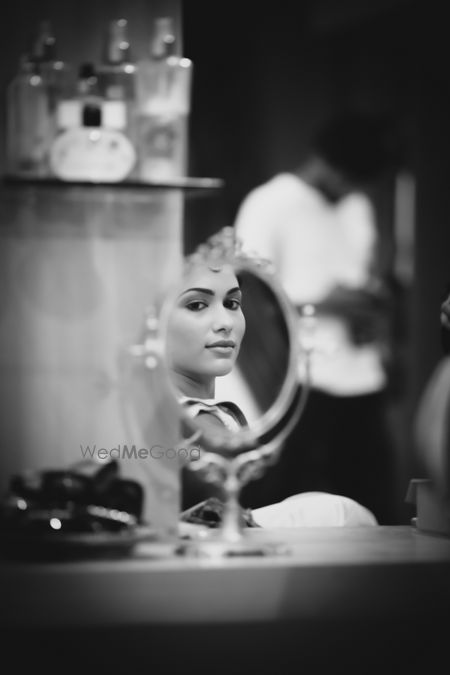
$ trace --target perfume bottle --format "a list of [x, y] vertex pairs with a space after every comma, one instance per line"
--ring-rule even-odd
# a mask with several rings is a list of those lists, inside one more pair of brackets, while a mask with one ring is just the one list
[[136, 162], [136, 153], [133, 145], [126, 134], [126, 115], [121, 100], [106, 100], [100, 95], [97, 74], [94, 67], [90, 62], [80, 66], [76, 97], [59, 103], [58, 112], [58, 135], [52, 145], [50, 155], [50, 167], [55, 176], [65, 181], [114, 183], [124, 181], [131, 172]]
[[94, 126], [100, 126], [101, 118], [102, 99], [98, 91], [98, 78], [93, 64], [89, 62], [85, 62], [80, 65], [75, 89], [73, 93], [70, 97], [58, 101], [56, 113], [56, 118], [57, 136], [69, 129], [83, 126], [85, 117], [90, 117]]
[[56, 40], [49, 21], [41, 21], [30, 45], [30, 50], [21, 57], [18, 71], [9, 84], [7, 90], [7, 113], [6, 118], [7, 144], [7, 172], [13, 176], [24, 177], [46, 177], [49, 173], [49, 149], [56, 132], [56, 111], [58, 102], [71, 87], [71, 70], [66, 63], [56, 58]]
[[44, 20], [38, 24], [37, 30], [31, 45], [30, 54], [30, 60], [35, 63], [46, 87], [50, 114], [54, 114], [58, 102], [61, 98], [66, 97], [74, 85], [74, 76], [73, 71], [68, 63], [58, 58], [56, 38], [50, 21]]
[[192, 73], [192, 61], [176, 55], [176, 38], [172, 17], [160, 17], [155, 20], [153, 34], [151, 40], [149, 57], [138, 62], [136, 72], [136, 112], [138, 160], [137, 171], [139, 179], [145, 181], [163, 181], [186, 175], [186, 133], [188, 116], [190, 111], [190, 97]]
[[[105, 101], [115, 101], [114, 109], [121, 115], [125, 117], [125, 130], [126, 134], [133, 144], [137, 145], [135, 107], [135, 80], [136, 66], [132, 59], [131, 47], [128, 35], [128, 21], [123, 18], [110, 21], [107, 26], [103, 42], [102, 60], [97, 67], [98, 83], [99, 92]], [[119, 112], [119, 106], [124, 109]]]
[[99, 92], [107, 100], [121, 100], [127, 102], [133, 102], [135, 98], [135, 75], [136, 67], [132, 60], [130, 44], [128, 37], [128, 21], [122, 18], [109, 22], [103, 42], [103, 50], [101, 62], [97, 67]]
[[46, 85], [39, 71], [37, 64], [30, 60], [29, 55], [24, 55], [20, 60], [18, 71], [7, 87], [6, 144], [7, 157], [6, 161], [8, 174], [16, 177], [45, 177], [48, 173], [47, 161], [49, 144], [53, 133], [48, 107], [48, 101]]

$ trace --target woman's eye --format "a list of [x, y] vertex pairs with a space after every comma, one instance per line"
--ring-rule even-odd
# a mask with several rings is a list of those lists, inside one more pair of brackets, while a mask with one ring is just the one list
[[241, 307], [241, 303], [239, 300], [235, 299], [229, 299], [225, 301], [224, 306], [228, 309], [230, 309], [235, 311], [240, 309]]
[[208, 307], [206, 303], [202, 301], [191, 301], [186, 305], [186, 309], [187, 309], [194, 312], [200, 311], [206, 307]]

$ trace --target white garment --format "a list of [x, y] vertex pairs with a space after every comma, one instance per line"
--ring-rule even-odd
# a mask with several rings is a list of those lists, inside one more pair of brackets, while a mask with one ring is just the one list
[[[363, 288], [370, 279], [371, 265], [375, 254], [376, 230], [373, 207], [366, 195], [355, 193], [332, 205], [317, 191], [294, 174], [282, 173], [250, 192], [239, 209], [235, 223], [236, 233], [246, 251], [271, 260], [281, 283], [291, 301], [297, 306], [320, 302], [338, 285], [353, 289]], [[346, 324], [337, 317], [321, 317], [316, 320], [314, 332], [315, 351], [312, 366], [312, 377], [315, 387], [336, 395], [356, 395], [376, 392], [385, 386], [386, 378], [379, 349], [376, 344], [353, 345]]]
[[216, 377], [215, 391], [217, 400], [231, 400], [238, 405], [243, 412], [247, 420], [250, 425], [262, 416], [263, 412], [257, 404], [254, 394], [245, 379], [239, 366], [239, 362], [237, 362], [230, 373], [224, 376]]
[[264, 528], [322, 527], [376, 526], [378, 522], [372, 512], [357, 502], [344, 496], [321, 492], [305, 492], [290, 497], [278, 503], [252, 510], [252, 515], [256, 523]]

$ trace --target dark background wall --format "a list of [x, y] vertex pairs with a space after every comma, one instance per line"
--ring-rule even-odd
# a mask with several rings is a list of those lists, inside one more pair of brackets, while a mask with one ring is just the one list
[[265, 8], [256, 3], [231, 0], [219, 8], [216, 3], [200, 1], [184, 3], [184, 51], [195, 63], [190, 151], [192, 171], [222, 175], [227, 181], [227, 216], [232, 218], [240, 200], [249, 189], [278, 170], [291, 168], [298, 163], [308, 138], [315, 125], [334, 110], [351, 102], [380, 110], [393, 109], [410, 125], [415, 116], [418, 55], [417, 44], [418, 25], [417, 3], [409, 1], [306, 0], [294, 3], [272, 3]]
[[[450, 164], [449, 104], [447, 100], [449, 51], [444, 18], [437, 2], [421, 0], [300, 0], [296, 2], [259, 3], [230, 0], [226, 2], [161, 0], [17, 0], [2, 7], [1, 36], [0, 85], [3, 92], [16, 67], [30, 31], [38, 18], [51, 18], [57, 32], [60, 56], [72, 62], [99, 58], [101, 32], [107, 20], [121, 15], [129, 18], [133, 50], [137, 59], [146, 52], [151, 17], [167, 9], [177, 15], [183, 40], [183, 53], [195, 62], [189, 135], [189, 175], [223, 177], [225, 186], [219, 193], [187, 198], [184, 243], [187, 250], [221, 226], [232, 223], [240, 201], [249, 190], [278, 171], [293, 168], [301, 159], [313, 128], [331, 112], [352, 103], [383, 111], [394, 111], [408, 140], [408, 168], [414, 180], [414, 246], [411, 263], [412, 275], [404, 292], [408, 334], [405, 348], [408, 372], [403, 413], [410, 416], [426, 380], [441, 356], [438, 316], [443, 290], [450, 279], [450, 191], [448, 187]], [[386, 236], [392, 236], [392, 209], [386, 208]], [[407, 475], [415, 455], [405, 446]], [[2, 134], [0, 147], [3, 159], [4, 139]], [[4, 125], [4, 109], [2, 105], [0, 119]]]
[[[266, 8], [233, 0], [223, 6], [201, 1], [184, 5], [184, 52], [195, 62], [190, 145], [191, 173], [223, 177], [226, 185], [217, 211], [205, 203], [188, 204], [187, 245], [191, 246], [220, 225], [232, 223], [240, 201], [249, 190], [278, 171], [293, 168], [302, 158], [310, 134], [319, 122], [333, 112], [352, 104], [395, 115], [407, 146], [406, 168], [413, 180], [414, 244], [404, 296], [407, 326], [405, 413], [410, 415], [425, 382], [442, 354], [439, 339], [439, 306], [445, 286], [450, 279], [450, 207], [448, 190], [450, 138], [448, 131], [449, 107], [446, 96], [448, 85], [448, 51], [443, 18], [437, 3], [418, 0], [307, 0], [295, 3], [273, 3]], [[388, 237], [395, 223], [388, 207], [384, 226]]]

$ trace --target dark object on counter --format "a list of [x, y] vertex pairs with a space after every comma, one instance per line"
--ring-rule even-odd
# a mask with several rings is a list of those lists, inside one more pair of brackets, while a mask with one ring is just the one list
[[[217, 528], [221, 524], [225, 507], [224, 503], [216, 497], [211, 497], [190, 508], [182, 513], [180, 519], [185, 522], [203, 525], [212, 528]], [[250, 509], [241, 508], [241, 523], [243, 527], [259, 527], [254, 520]]]
[[72, 556], [96, 550], [102, 553], [117, 549], [121, 551], [134, 543], [146, 529], [142, 521], [144, 495], [142, 486], [137, 482], [119, 477], [119, 465], [115, 460], [103, 464], [89, 460], [83, 460], [64, 470], [47, 470], [16, 475], [11, 478], [9, 490], [0, 504], [0, 539], [3, 553], [22, 554], [26, 557], [53, 557], [54, 553], [69, 552]]
[[116, 461], [101, 464], [88, 460], [71, 465], [67, 470], [47, 470], [13, 476], [10, 482], [10, 488], [0, 507], [0, 524], [3, 530], [19, 529], [40, 533], [62, 530], [66, 532], [116, 532], [140, 523], [143, 506], [143, 488], [139, 483], [119, 477], [119, 467]]

